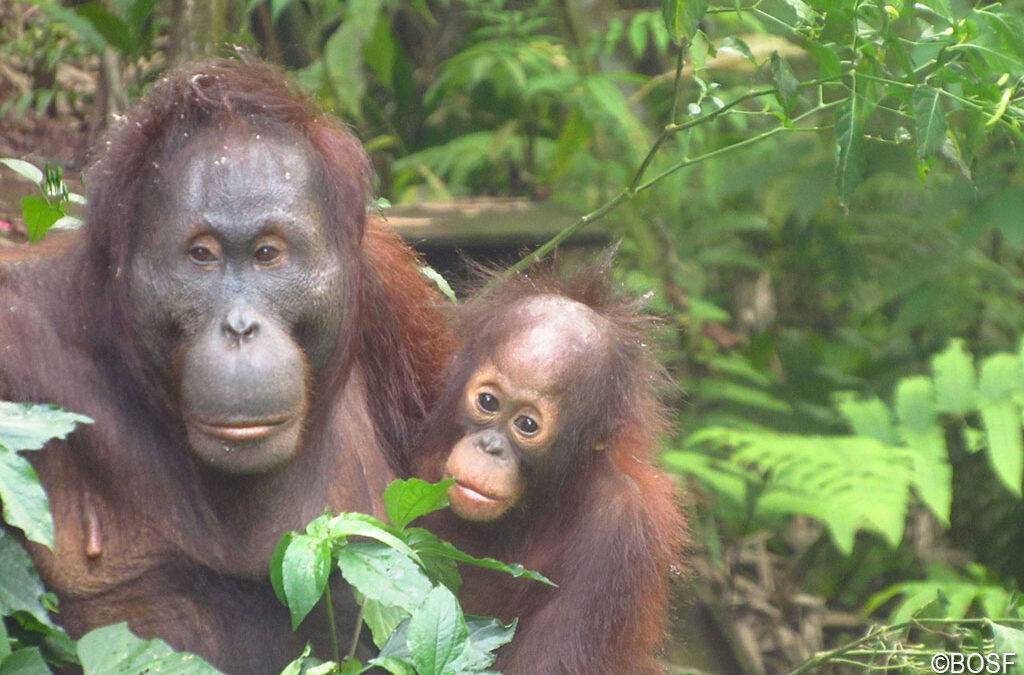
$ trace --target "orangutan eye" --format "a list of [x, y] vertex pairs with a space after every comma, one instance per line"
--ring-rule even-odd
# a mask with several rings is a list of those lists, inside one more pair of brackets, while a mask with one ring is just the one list
[[194, 262], [202, 264], [208, 264], [217, 261], [217, 257], [208, 247], [201, 245], [194, 245], [189, 250], [189, 256]]
[[255, 259], [261, 263], [271, 263], [278, 259], [280, 255], [280, 250], [273, 246], [267, 245], [263, 245], [258, 248], [255, 253]]
[[495, 413], [500, 409], [500, 404], [497, 398], [493, 394], [486, 392], [481, 392], [477, 397], [477, 406], [483, 411], [489, 413]]
[[513, 423], [520, 432], [527, 436], [535, 435], [539, 430], [539, 425], [532, 417], [525, 415], [520, 415], [515, 419]]

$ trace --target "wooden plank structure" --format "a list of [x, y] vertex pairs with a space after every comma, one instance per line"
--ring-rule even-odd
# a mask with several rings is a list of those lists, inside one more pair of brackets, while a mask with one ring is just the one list
[[[468, 198], [442, 202], [431, 202], [388, 208], [383, 212], [387, 223], [420, 252], [429, 264], [454, 283], [464, 281], [469, 275], [468, 261], [490, 265], [506, 266], [534, 249], [577, 220], [581, 214], [563, 205], [549, 201], [540, 202], [517, 198]], [[561, 248], [561, 256], [570, 258], [605, 247], [611, 240], [601, 222], [596, 222], [570, 238]]]

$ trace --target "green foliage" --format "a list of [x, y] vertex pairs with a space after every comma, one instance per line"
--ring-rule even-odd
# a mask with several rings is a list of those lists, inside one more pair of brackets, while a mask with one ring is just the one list
[[[711, 427], [690, 435], [686, 449], [664, 454], [667, 467], [692, 475], [717, 493], [727, 489], [726, 499], [747, 508], [744, 518], [768, 519], [780, 513], [809, 515], [824, 522], [841, 552], [851, 553], [856, 530], [874, 531], [893, 547], [901, 542], [910, 489], [941, 522], [949, 525], [953, 476], [946, 445], [946, 430], [980, 433], [991, 467], [1004, 484], [1019, 496], [1024, 472], [1024, 364], [1016, 353], [993, 354], [981, 362], [979, 376], [961, 341], [953, 341], [946, 350], [932, 358], [932, 375], [903, 378], [897, 385], [891, 407], [877, 398], [859, 399], [849, 394], [836, 397], [837, 409], [856, 436], [818, 436], [783, 434], [766, 430], [741, 431]], [[981, 430], [974, 426], [980, 418]]]
[[85, 201], [84, 197], [69, 191], [63, 179], [63, 168], [46, 163], [43, 171], [28, 162], [13, 158], [0, 158], [0, 163], [21, 177], [35, 183], [41, 194], [25, 196], [21, 202], [22, 214], [28, 233], [29, 243], [39, 242], [51, 228], [62, 229], [75, 229], [82, 226], [82, 221], [78, 218], [68, 214], [70, 204], [83, 205]]
[[[312, 521], [303, 532], [284, 536], [272, 560], [270, 575], [276, 593], [291, 612], [293, 627], [297, 627], [324, 596], [329, 620], [333, 627], [333, 603], [329, 580], [334, 565], [353, 590], [363, 618], [351, 643], [355, 646], [364, 621], [381, 653], [364, 665], [351, 652], [343, 658], [334, 634], [332, 661], [314, 666], [358, 673], [377, 667], [395, 674], [443, 675], [485, 671], [494, 661], [493, 651], [513, 638], [514, 625], [506, 626], [495, 620], [464, 616], [453, 593], [462, 584], [455, 563], [469, 564], [548, 584], [549, 580], [534, 572], [491, 559], [476, 559], [424, 530], [407, 526], [416, 519], [448, 506], [447, 491], [451, 481], [430, 484], [416, 478], [391, 482], [383, 497], [391, 525], [364, 514], [344, 513], [333, 517], [325, 515]], [[308, 651], [288, 668], [299, 673], [312, 658]]]
[[19, 451], [38, 450], [51, 438], [65, 438], [79, 423], [92, 423], [90, 418], [61, 410], [51, 406], [12, 403], [0, 401], [0, 500], [3, 506], [3, 521], [22, 530], [27, 538], [47, 546], [53, 546], [53, 525], [47, 498], [35, 471], [26, 459], [18, 454]]
[[131, 674], [152, 672], [167, 673], [171, 675], [211, 675], [219, 672], [200, 658], [190, 654], [174, 652], [167, 644], [159, 640], [142, 640], [131, 633], [126, 623], [119, 623], [96, 629], [83, 636], [77, 643], [78, 654], [85, 673], [106, 673]]

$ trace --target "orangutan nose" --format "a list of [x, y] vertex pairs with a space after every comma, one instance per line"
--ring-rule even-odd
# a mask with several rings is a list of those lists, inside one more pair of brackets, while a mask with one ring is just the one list
[[240, 307], [233, 307], [228, 313], [224, 320], [223, 327], [224, 333], [230, 338], [239, 342], [251, 339], [256, 333], [259, 327], [259, 323], [254, 315], [250, 310]]

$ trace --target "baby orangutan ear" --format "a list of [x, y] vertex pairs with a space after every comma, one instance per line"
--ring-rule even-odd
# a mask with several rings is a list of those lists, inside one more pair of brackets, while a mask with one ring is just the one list
[[595, 443], [593, 447], [594, 451], [601, 452], [607, 450], [608, 445], [606, 441], [602, 440]]

